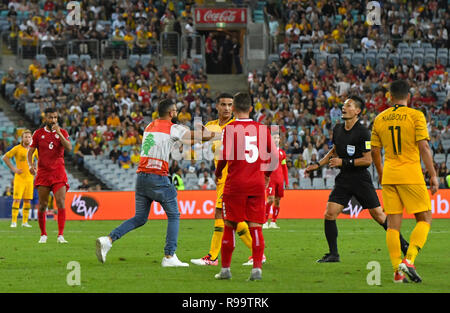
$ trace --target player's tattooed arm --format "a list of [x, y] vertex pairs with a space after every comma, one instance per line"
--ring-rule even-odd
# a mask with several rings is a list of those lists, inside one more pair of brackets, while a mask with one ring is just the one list
[[430, 177], [430, 185], [431, 193], [434, 194], [438, 191], [439, 185], [437, 177], [436, 171], [433, 164], [433, 158], [431, 152], [430, 147], [427, 140], [420, 140], [419, 142], [418, 140], [418, 145], [421, 157], [428, 173]]
[[52, 130], [56, 131], [56, 132], [59, 136], [60, 137], [60, 141], [63, 146], [67, 151], [71, 151], [72, 150], [72, 146], [71, 142], [67, 139], [66, 139], [62, 133], [60, 128], [59, 125], [55, 124], [52, 126]]

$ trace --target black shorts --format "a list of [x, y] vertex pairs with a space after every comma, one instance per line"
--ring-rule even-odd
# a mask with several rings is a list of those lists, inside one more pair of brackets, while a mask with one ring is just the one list
[[338, 175], [335, 180], [335, 185], [329, 197], [329, 202], [334, 202], [342, 205], [346, 207], [353, 196], [355, 197], [364, 209], [373, 209], [380, 206], [379, 200], [369, 172], [367, 171], [362, 171], [358, 173], [353, 173], [350, 175]]

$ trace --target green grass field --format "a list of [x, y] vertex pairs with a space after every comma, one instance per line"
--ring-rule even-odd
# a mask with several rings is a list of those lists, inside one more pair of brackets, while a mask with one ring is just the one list
[[[341, 258], [341, 263], [319, 264], [314, 262], [327, 251], [322, 220], [279, 220], [280, 230], [264, 230], [268, 261], [263, 267], [263, 281], [246, 282], [251, 268], [240, 265], [248, 258], [250, 252], [238, 238], [231, 268], [233, 276], [231, 281], [215, 281], [214, 276], [220, 267], [201, 267], [192, 265], [188, 268], [162, 268], [160, 264], [163, 255], [166, 221], [150, 221], [142, 227], [128, 234], [113, 245], [104, 264], [98, 262], [95, 255], [95, 239], [119, 225], [121, 221], [106, 221], [66, 222], [65, 237], [69, 245], [56, 244], [57, 226], [56, 221], [47, 221], [49, 238], [47, 244], [38, 244], [39, 230], [37, 222], [33, 221], [31, 229], [10, 229], [8, 220], [0, 220], [0, 292], [76, 292], [191, 293], [233, 293], [240, 292], [244, 293], [361, 292], [450, 292], [449, 265], [450, 255], [449, 244], [450, 220], [434, 220], [426, 245], [416, 260], [417, 270], [424, 280], [422, 284], [393, 284], [392, 271], [385, 242], [385, 231], [372, 220], [338, 220], [339, 236], [338, 241]], [[213, 226], [212, 220], [181, 220], [177, 255], [184, 263], [203, 256], [208, 252]], [[71, 261], [78, 261], [81, 267], [81, 286], [69, 286], [65, 280], [69, 272], [66, 265]], [[368, 286], [366, 279], [370, 271], [366, 268], [369, 261], [378, 261], [381, 266], [381, 286]], [[403, 224], [403, 233], [407, 239], [414, 225], [414, 220], [406, 220]]]

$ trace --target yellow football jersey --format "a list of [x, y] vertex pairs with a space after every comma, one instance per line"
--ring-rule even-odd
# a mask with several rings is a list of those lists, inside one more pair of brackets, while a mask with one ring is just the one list
[[[227, 125], [235, 120], [234, 116], [233, 118], [223, 125], [219, 125], [219, 119], [208, 122], [205, 126], [208, 130], [208, 131], [215, 132], [222, 132], [223, 128]], [[212, 143], [212, 150], [214, 154], [214, 162], [216, 167], [217, 167], [218, 161], [217, 157], [222, 145], [222, 141], [221, 140], [217, 140]], [[218, 184], [224, 183], [227, 175], [228, 166], [226, 165], [222, 172], [222, 176], [221, 180], [219, 180]]]
[[[21, 144], [19, 144], [14, 147], [6, 153], [6, 156], [10, 159], [14, 158], [15, 160], [16, 166], [17, 168], [22, 170], [22, 174], [14, 174], [24, 179], [31, 178], [34, 176], [30, 174], [27, 158], [28, 149], [26, 148]], [[33, 159], [37, 158], [38, 157], [37, 150], [38, 149], [36, 149], [33, 155]]]
[[430, 140], [425, 117], [421, 111], [404, 106], [397, 105], [384, 111], [377, 116], [374, 122], [371, 139], [371, 145], [383, 148], [385, 152], [385, 156], [382, 180], [382, 184], [425, 184], [424, 177], [422, 172], [418, 142], [422, 140]]

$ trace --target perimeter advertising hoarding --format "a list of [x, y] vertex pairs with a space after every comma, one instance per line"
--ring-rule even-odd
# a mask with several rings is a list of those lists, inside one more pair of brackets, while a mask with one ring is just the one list
[[[108, 192], [68, 192], [66, 196], [66, 214], [67, 220], [124, 220], [134, 216], [135, 203], [134, 198], [134, 192]], [[331, 190], [287, 190], [284, 197], [281, 201], [281, 208], [279, 218], [302, 219], [323, 218], [325, 207]], [[178, 198], [179, 209], [182, 219], [214, 219], [216, 191], [178, 191]], [[433, 218], [450, 218], [450, 189], [441, 189], [431, 199], [433, 214]], [[363, 210], [356, 200], [352, 199], [339, 218], [371, 218], [367, 210]], [[167, 219], [159, 203], [152, 202], [149, 219]], [[377, 190], [378, 194], [381, 200], [381, 191]], [[414, 216], [406, 215], [407, 219]]]

